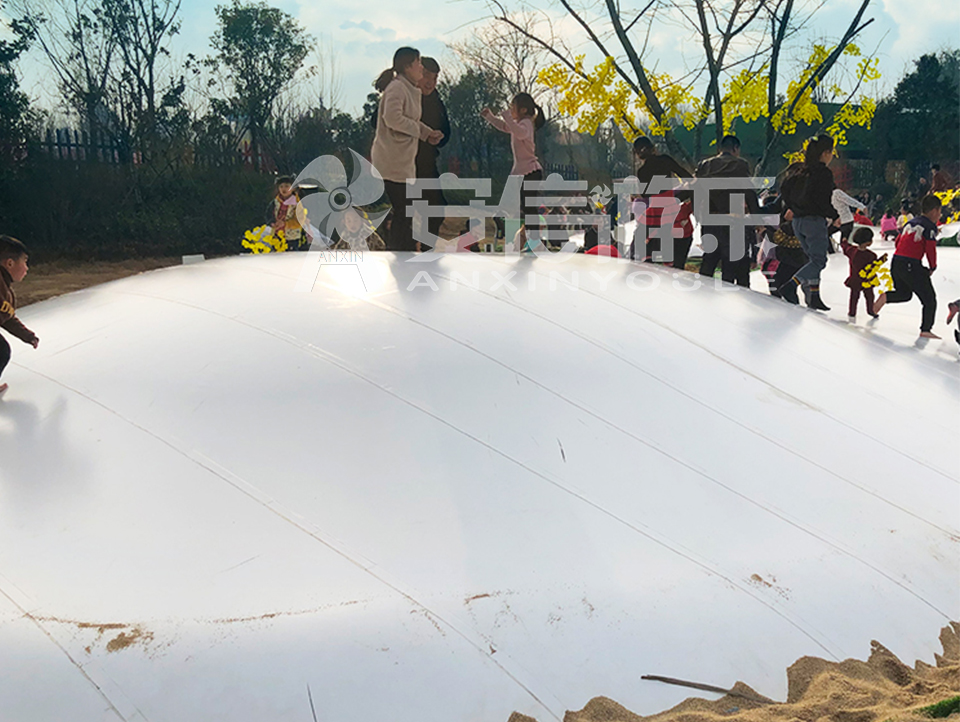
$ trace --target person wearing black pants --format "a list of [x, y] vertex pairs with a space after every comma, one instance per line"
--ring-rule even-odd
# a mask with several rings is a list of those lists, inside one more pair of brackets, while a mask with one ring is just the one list
[[925, 267], [920, 260], [895, 255], [891, 262], [891, 274], [894, 284], [894, 290], [886, 293], [885, 303], [900, 303], [910, 301], [915, 293], [922, 305], [921, 333], [931, 333], [934, 323], [937, 305], [936, 295], [932, 284], [931, 277], [932, 270]]
[[[652, 256], [655, 250], [662, 251], [660, 238], [656, 234], [661, 227], [663, 212], [675, 194], [673, 190], [662, 191], [657, 194], [648, 193], [647, 188], [655, 179], [662, 178], [688, 179], [692, 176], [687, 170], [669, 155], [659, 154], [649, 137], [641, 136], [635, 140], [633, 148], [634, 158], [638, 166], [635, 176], [644, 187], [643, 197], [646, 209], [643, 219], [639, 218], [634, 240], [629, 250], [629, 258], [646, 262], [652, 262]], [[674, 244], [673, 264], [677, 259], [677, 243]], [[663, 202], [652, 202], [654, 197], [666, 197]]]
[[[921, 214], [907, 223], [898, 237], [894, 256], [891, 262], [891, 273], [895, 289], [879, 296], [874, 306], [875, 313], [887, 303], [900, 303], [909, 301], [915, 293], [922, 303], [921, 337], [939, 339], [932, 331], [937, 305], [936, 297], [931, 278], [936, 269], [937, 257], [936, 251], [937, 225], [941, 216], [941, 202], [935, 195], [928, 195], [921, 200]], [[929, 268], [923, 265], [922, 260], [925, 255], [929, 263]]]
[[[424, 56], [421, 60], [423, 67], [423, 72], [419, 87], [422, 93], [421, 106], [421, 121], [429, 127], [443, 133], [443, 139], [436, 145], [420, 140], [415, 160], [417, 179], [438, 179], [440, 175], [437, 163], [439, 151], [450, 139], [451, 128], [446, 109], [437, 89], [437, 81], [440, 69], [436, 59]], [[441, 189], [423, 189], [422, 196], [431, 206], [446, 206], [446, 200]], [[433, 236], [438, 236], [445, 217], [432, 215], [427, 222], [427, 230]]]
[[0, 376], [1, 378], [3, 373], [11, 358], [11, 347], [4, 337], [0, 334]]
[[541, 230], [539, 223], [526, 224], [526, 215], [536, 215], [540, 217], [539, 208], [531, 205], [529, 199], [533, 197], [538, 197], [543, 195], [543, 191], [534, 189], [527, 187], [527, 182], [539, 182], [543, 180], [543, 174], [542, 170], [538, 169], [524, 175], [521, 186], [520, 197], [520, 208], [521, 218], [524, 219], [524, 225], [528, 233], [532, 233], [539, 238], [539, 234]]
[[780, 289], [792, 279], [796, 272], [805, 265], [809, 260], [801, 248], [778, 245], [776, 251], [776, 257], [778, 261], [778, 265], [775, 272], [771, 291], [771, 295], [780, 296]]
[[734, 284], [749, 288], [750, 284], [749, 280], [751, 256], [748, 250], [739, 258], [735, 259], [731, 257], [730, 240], [730, 226], [702, 226], [702, 236], [711, 235], [717, 240], [717, 246], [714, 250], [703, 253], [700, 275], [707, 278], [713, 278], [718, 264], [721, 268], [721, 277], [723, 282]]
[[408, 209], [414, 201], [408, 197], [408, 184], [386, 180], [384, 180], [385, 191], [392, 207], [391, 220], [387, 241], [387, 250], [404, 252], [417, 250], [417, 244], [413, 237], [412, 230], [412, 219], [408, 214]]
[[[730, 245], [731, 237], [731, 225], [718, 226], [702, 225], [702, 235], [712, 235], [718, 243], [715, 249], [703, 253], [700, 275], [712, 279], [719, 264], [723, 281], [749, 288], [750, 268], [753, 256], [749, 238], [745, 239], [746, 245], [743, 254], [733, 259]], [[752, 174], [748, 162], [740, 156], [741, 143], [735, 135], [724, 135], [719, 144], [720, 153], [716, 156], [703, 160], [698, 166], [695, 174], [697, 178], [750, 178]], [[731, 192], [717, 189], [710, 193], [708, 209], [711, 216], [733, 214], [741, 217], [745, 207], [731, 208]], [[754, 190], [748, 189], [743, 193], [747, 211], [759, 214], [759, 202]]]
[[838, 218], [838, 213], [831, 202], [835, 185], [833, 176], [828, 166], [833, 157], [834, 141], [829, 135], [821, 134], [810, 139], [804, 150], [804, 161], [799, 170], [785, 179], [781, 187], [781, 196], [785, 205], [793, 214], [792, 223], [794, 234], [799, 240], [803, 250], [809, 260], [795, 275], [780, 288], [781, 297], [790, 303], [799, 304], [797, 289], [802, 287], [808, 308], [823, 311], [830, 311], [820, 296], [820, 274], [827, 264], [828, 249], [830, 245], [828, 230], [833, 220]]

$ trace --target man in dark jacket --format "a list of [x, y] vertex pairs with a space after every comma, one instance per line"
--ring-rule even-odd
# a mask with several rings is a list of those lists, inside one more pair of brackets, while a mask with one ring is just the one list
[[[437, 165], [439, 150], [450, 140], [450, 124], [445, 106], [436, 88], [440, 68], [435, 58], [423, 57], [421, 61], [423, 66], [423, 75], [419, 85], [422, 93], [421, 106], [422, 112], [421, 121], [432, 129], [442, 131], [444, 137], [436, 146], [422, 140], [419, 143], [416, 159], [416, 168], [417, 178], [439, 178], [440, 174]], [[432, 206], [447, 205], [441, 189], [423, 190], [423, 197]], [[428, 221], [428, 229], [431, 234], [438, 235], [444, 219], [440, 217], [431, 217]]]
[[[730, 241], [731, 225], [704, 225], [701, 229], [702, 235], [712, 235], [717, 241], [716, 249], [704, 252], [700, 274], [711, 279], [720, 264], [722, 281], [746, 287], [750, 285], [749, 277], [752, 258], [752, 241], [748, 239], [743, 253], [732, 253]], [[720, 142], [718, 155], [701, 161], [695, 172], [696, 178], [749, 178], [753, 175], [746, 160], [740, 157], [741, 143], [735, 135], [725, 135]], [[737, 191], [710, 190], [709, 211], [710, 215], [743, 215], [744, 207], [731, 208], [732, 196], [736, 197]], [[758, 199], [755, 191], [750, 188], [740, 192], [745, 197], [747, 210], [753, 215], [760, 212]]]

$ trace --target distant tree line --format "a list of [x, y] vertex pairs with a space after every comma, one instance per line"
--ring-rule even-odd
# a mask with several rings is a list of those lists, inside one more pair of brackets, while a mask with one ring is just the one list
[[[349, 149], [369, 153], [378, 98], [372, 91], [357, 114], [340, 111], [334, 58], [323, 52], [294, 17], [261, 1], [233, 0], [216, 8], [217, 24], [207, 56], [174, 57], [170, 44], [182, 27], [181, 0], [9, 0], [4, 12], [15, 18], [0, 45], [0, 231], [23, 237], [38, 257], [102, 258], [203, 252], [209, 254], [236, 253], [243, 231], [260, 222], [276, 173], [294, 173], [321, 153], [349, 158]], [[540, 81], [540, 71], [566, 51], [558, 41], [547, 48], [538, 38], [534, 18], [512, 14], [509, 23], [492, 22], [452, 47], [457, 63], [444, 62], [440, 88], [453, 124], [452, 136], [441, 154], [441, 168], [464, 177], [491, 177], [497, 194], [512, 164], [508, 137], [487, 125], [478, 114], [483, 107], [504, 108], [517, 91], [533, 92], [551, 120], [538, 135], [538, 150], [547, 165], [573, 169], [593, 186], [631, 173], [629, 145], [615, 119], [607, 117], [583, 134], [572, 129], [559, 106], [564, 97]], [[876, 110], [876, 160], [903, 159], [914, 165], [928, 158], [957, 157], [959, 52], [923, 56]], [[52, 112], [33, 105], [18, 83], [17, 63], [29, 48], [44, 58], [58, 89], [59, 105], [91, 152], [64, 156], [50, 153], [46, 133], [60, 122]], [[93, 146], [109, 142], [111, 163]]]

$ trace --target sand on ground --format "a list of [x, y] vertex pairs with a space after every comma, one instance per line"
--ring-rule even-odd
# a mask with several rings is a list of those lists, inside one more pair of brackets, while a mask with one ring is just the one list
[[[728, 694], [718, 699], [689, 698], [667, 711], [648, 716], [637, 715], [607, 697], [593, 698], [581, 711], [567, 711], [563, 722], [712, 722], [725, 721], [748, 722], [930, 722], [931, 718], [918, 710], [960, 695], [960, 624], [952, 621], [939, 635], [944, 654], [936, 655], [935, 666], [919, 661], [912, 667], [907, 666], [879, 642], [873, 641], [867, 662], [851, 659], [836, 663], [813, 657], [803, 657], [787, 669], [788, 695], [785, 703], [753, 701], [747, 698], [766, 699], [743, 682], [738, 682], [731, 691], [743, 696]], [[507, 722], [537, 722], [532, 718], [515, 712]], [[953, 712], [947, 719], [960, 721], [960, 712]]]

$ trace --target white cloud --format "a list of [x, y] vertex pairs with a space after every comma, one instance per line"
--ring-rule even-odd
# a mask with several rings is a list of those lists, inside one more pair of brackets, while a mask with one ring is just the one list
[[900, 0], [883, 0], [884, 11], [892, 21], [896, 34], [896, 38], [889, 50], [891, 57], [907, 61], [918, 58], [924, 53], [933, 52], [944, 47], [957, 47], [960, 36], [960, 5], [942, 0], [911, 0], [907, 2]]
[[375, 37], [385, 40], [394, 40], [396, 37], [396, 32], [389, 28], [385, 28], [377, 27], [368, 21], [355, 22], [353, 21], [345, 21], [339, 26], [341, 30], [346, 30], [356, 28], [364, 31]]

